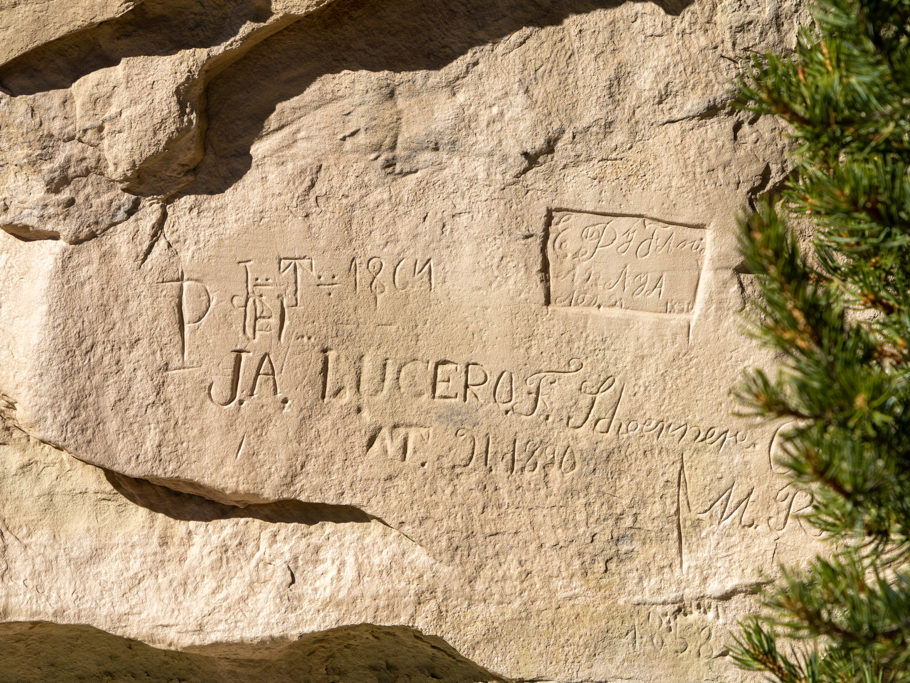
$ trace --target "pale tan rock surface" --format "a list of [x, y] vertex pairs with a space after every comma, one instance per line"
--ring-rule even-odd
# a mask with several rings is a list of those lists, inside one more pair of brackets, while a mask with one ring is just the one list
[[54, 40], [95, 26], [102, 22], [118, 17], [136, 7], [143, 0], [99, 0], [76, 2], [69, 0], [1, 0], [0, 7], [4, 22], [0, 25], [0, 61], [7, 62], [28, 51]]
[[[424, 620], [434, 586], [447, 584], [449, 572], [406, 537], [355, 510], [288, 503], [239, 509], [129, 480], [79, 462], [44, 445], [22, 440], [0, 447], [0, 613], [10, 625], [0, 626], [0, 680], [96, 680], [102, 670], [113, 680], [187, 678], [191, 680], [251, 680], [332, 680], [319, 672], [326, 665], [349, 680], [371, 680], [359, 669], [377, 666], [378, 680], [425, 680], [435, 673], [444, 680], [477, 680], [482, 670], [461, 659], [445, 644], [405, 629], [359, 628], [332, 631], [355, 606], [363, 622], [415, 623]], [[136, 646], [86, 630], [27, 626], [38, 619], [65, 624], [88, 624], [124, 637], [138, 637], [162, 649], [180, 645], [206, 655], [189, 657]], [[248, 646], [235, 642], [237, 621], [242, 621]], [[306, 637], [291, 643], [270, 642], [277, 633], [286, 638]], [[211, 643], [232, 643], [230, 647], [214, 648]], [[39, 642], [22, 641], [28, 633]]]
[[[808, 504], [772, 471], [774, 430], [733, 418], [729, 389], [744, 366], [767, 361], [740, 333], [744, 291], [732, 231], [736, 212], [786, 174], [782, 136], [772, 123], [732, 110], [728, 92], [742, 53], [791, 45], [802, 16], [794, 3], [518, 2], [203, 2], [147, 0], [128, 10], [83, 9], [67, 30], [48, 24], [0, 63], [0, 388], [6, 420], [60, 451], [20, 444], [7, 449], [1, 486], [18, 502], [3, 519], [26, 543], [4, 540], [8, 579], [3, 593], [5, 621], [80, 623], [168, 649], [286, 639], [359, 623], [411, 627], [444, 640], [478, 666], [512, 677], [561, 679], [738, 680], [724, 656], [728, 628], [746, 610], [759, 571], [810, 552], [813, 544], [797, 516]], [[13, 5], [0, 10], [3, 31], [30, 15]], [[287, 592], [288, 572], [307, 591]]]

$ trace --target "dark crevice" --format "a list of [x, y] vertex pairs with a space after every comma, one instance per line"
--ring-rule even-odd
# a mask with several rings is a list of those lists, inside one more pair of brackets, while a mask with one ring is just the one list
[[734, 272], [738, 274], [753, 274], [751, 270], [747, 266], [744, 259], [738, 265], [733, 268]]
[[756, 209], [754, 200], [768, 189], [771, 177], [771, 169], [770, 164], [765, 164], [762, 170], [759, 178], [755, 185], [749, 188], [747, 192], [748, 202], [750, 207], [754, 212]]
[[546, 214], [542, 239], [542, 255], [540, 275], [541, 281], [543, 288], [543, 301], [545, 306], [550, 306], [552, 303], [552, 288], [550, 274], [549, 250], [552, 226], [554, 215], [553, 209], [548, 209]]
[[290, 499], [239, 506], [216, 501], [196, 494], [182, 492], [143, 479], [130, 477], [105, 469], [105, 477], [115, 490], [133, 503], [176, 520], [208, 522], [225, 519], [253, 519], [273, 523], [291, 523], [311, 525], [323, 522], [342, 523], [367, 523], [373, 521], [382, 521], [353, 506], [313, 503]]
[[159, 214], [152, 229], [150, 239], [144, 250], [139, 262], [140, 267], [145, 264], [156, 244], [162, 239], [171, 247], [164, 232], [164, 226], [167, 220], [168, 216], [167, 206], [163, 204], [159, 206]]
[[560, 129], [555, 133], [547, 137], [543, 143], [537, 148], [529, 152], [525, 151], [520, 153], [525, 162], [523, 166], [515, 175], [516, 178], [521, 177], [541, 164], [541, 158], [553, 155], [557, 144], [563, 135], [564, 130]]
[[93, 71], [117, 65], [125, 57], [173, 55], [185, 49], [211, 47], [221, 44], [236, 34], [246, 22], [265, 22], [271, 15], [271, 0], [146, 0], [142, 4], [117, 18], [88, 27], [35, 48], [0, 66], [0, 86], [14, 96], [70, 87], [74, 82]]
[[784, 176], [772, 181], [772, 170], [770, 164], [766, 164], [763, 169], [756, 183], [747, 190], [747, 200], [749, 208], [753, 211], [757, 210], [756, 199], [762, 197], [774, 202], [778, 200], [782, 192], [791, 181], [795, 181], [798, 173], [794, 170]]

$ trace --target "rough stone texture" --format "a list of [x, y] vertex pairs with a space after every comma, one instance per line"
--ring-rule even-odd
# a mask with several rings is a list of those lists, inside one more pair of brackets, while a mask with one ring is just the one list
[[436, 680], [451, 681], [499, 681], [503, 679], [467, 661], [438, 638], [423, 636], [404, 627], [351, 626], [303, 637], [283, 650], [260, 652], [258, 659], [251, 656], [230, 657], [161, 651], [138, 642], [114, 637], [87, 626], [65, 626], [43, 623], [16, 623], [0, 625], [0, 644], [8, 664], [0, 674], [1, 681], [98, 681], [100, 674], [109, 680], [124, 681], [143, 680], [219, 681], [244, 682], [254, 680], [295, 683], [325, 683], [342, 680], [383, 683]]
[[731, 109], [728, 84], [745, 52], [791, 45], [802, 17], [796, 4], [742, 0], [680, 2], [317, 0], [147, 0], [136, 3], [76, 3], [47, 22], [27, 3], [0, 6], [0, 35], [14, 35], [0, 62], [0, 411], [11, 428], [29, 433], [2, 450], [2, 620], [82, 624], [172, 650], [216, 646], [234, 657], [249, 647], [362, 623], [410, 628], [444, 640], [477, 666], [510, 677], [563, 679], [738, 680], [724, 655], [728, 627], [747, 610], [758, 573], [813, 549], [798, 516], [809, 502], [784, 484], [771, 463], [776, 430], [733, 418], [728, 390], [744, 366], [767, 360], [742, 337], [737, 316], [752, 286], [739, 266], [731, 228], [738, 210], [785, 175], [783, 138], [773, 124]]
[[123, 478], [86, 465], [34, 442], [18, 448], [2, 447], [2, 572], [3, 613], [9, 621], [35, 621], [53, 616], [62, 623], [87, 623], [122, 635], [142, 635], [146, 642], [160, 647], [195, 646], [237, 640], [233, 627], [239, 614], [260, 641], [275, 632], [285, 637], [300, 631], [328, 629], [345, 622], [344, 615], [356, 604], [364, 622], [379, 622], [391, 611], [411, 619], [426, 601], [424, 592], [449, 572], [412, 541], [378, 521], [349, 508], [288, 503], [239, 509]]
[[0, 61], [5, 63], [26, 52], [54, 40], [95, 26], [100, 23], [122, 15], [137, 6], [143, 0], [97, 0], [85, 2], [73, 2], [69, 0], [1, 0], [0, 11], [3, 21], [0, 25]]

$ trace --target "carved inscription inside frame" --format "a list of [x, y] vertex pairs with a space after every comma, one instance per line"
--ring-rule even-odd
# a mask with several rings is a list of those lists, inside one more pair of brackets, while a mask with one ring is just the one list
[[642, 216], [616, 215], [554, 209], [548, 226], [546, 252], [549, 286], [549, 305], [556, 307], [583, 308], [600, 311], [613, 309], [668, 314], [690, 314], [694, 308], [706, 246], [706, 231], [704, 227], [676, 224]]

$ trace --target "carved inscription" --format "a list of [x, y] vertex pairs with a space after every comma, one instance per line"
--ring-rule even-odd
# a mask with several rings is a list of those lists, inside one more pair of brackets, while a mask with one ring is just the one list
[[324, 403], [344, 403], [371, 398], [403, 398], [421, 405], [460, 405], [473, 411], [484, 410], [513, 418], [528, 418], [572, 431], [585, 431], [597, 434], [609, 434], [625, 387], [613, 374], [587, 372], [584, 361], [573, 357], [563, 365], [555, 365], [524, 373], [496, 367], [479, 361], [464, 361], [452, 359], [392, 358], [377, 354], [347, 354], [326, 348], [322, 352], [322, 376], [321, 397]]
[[756, 445], [745, 431], [737, 430], [722, 426], [701, 426], [686, 421], [661, 418], [638, 418], [634, 417], [613, 421], [614, 433], [621, 437], [638, 436], [660, 442], [678, 445], [690, 443], [716, 447], [717, 452], [722, 452], [726, 446], [741, 446], [752, 449]]
[[680, 225], [640, 216], [610, 215], [561, 210], [552, 212], [546, 237], [546, 260], [549, 283], [549, 304], [554, 307], [602, 310], [616, 309], [665, 314], [687, 314], [693, 311], [706, 247], [706, 231], [700, 227]]
[[749, 529], [763, 527], [774, 533], [783, 532], [789, 525], [794, 524], [805, 534], [816, 537], [820, 536], [821, 532], [805, 524], [802, 516], [809, 513], [813, 506], [813, 498], [810, 493], [800, 490], [788, 483], [781, 484], [777, 482], [773, 489], [766, 487], [762, 491], [755, 482], [742, 483], [734, 480], [706, 503], [702, 503], [703, 509], [695, 509], [696, 515], [710, 525], [719, 527], [730, 524]]
[[239, 279], [242, 283], [242, 292], [231, 297], [231, 303], [237, 310], [239, 327], [247, 339], [255, 341], [268, 334], [284, 341], [289, 319], [293, 310], [311, 303], [313, 298], [347, 297], [378, 308], [395, 294], [428, 293], [434, 291], [435, 277], [432, 258], [366, 256], [338, 257], [301, 256], [279, 256], [275, 259], [261, 260], [246, 259], [237, 262]]
[[[432, 295], [437, 285], [433, 257], [360, 255], [346, 256], [279, 256], [270, 258], [242, 259], [227, 267], [216, 281], [228, 285], [229, 291], [217, 296], [209, 283], [182, 275], [178, 279], [161, 281], [160, 285], [171, 290], [168, 295], [174, 299], [179, 341], [180, 359], [170, 365], [169, 371], [198, 369], [200, 360], [191, 355], [192, 337], [199, 333], [210, 313], [227, 309], [227, 315], [215, 315], [223, 322], [229, 318], [230, 329], [217, 334], [229, 336], [238, 347], [255, 344], [271, 349], [308, 336], [299, 334], [298, 323], [301, 314], [307, 315], [320, 304], [329, 305], [341, 299], [351, 306], [381, 312], [386, 305], [393, 307], [404, 299]], [[245, 364], [241, 358], [233, 358], [231, 367], [236, 375]], [[249, 353], [246, 349], [231, 353]]]
[[[590, 477], [630, 441], [641, 441], [644, 448], [733, 455], [757, 451], [756, 435], [720, 422], [648, 411], [637, 378], [585, 355], [553, 352], [548, 359], [508, 364], [480, 348], [476, 355], [417, 346], [399, 355], [387, 347], [387, 338], [395, 340], [403, 311], [439, 303], [434, 257], [421, 254], [328, 254], [289, 250], [273, 255], [234, 259], [214, 276], [192, 273], [161, 283], [173, 303], [178, 338], [167, 370], [177, 382], [197, 382], [207, 403], [243, 422], [273, 415], [277, 426], [336, 415], [359, 428], [356, 445], [371, 463], [459, 479], [478, 476], [523, 485], [546, 487]], [[554, 211], [546, 244], [553, 306], [631, 310], [659, 314], [691, 312], [705, 253], [705, 230], [637, 217]], [[756, 518], [769, 518], [762, 528], [778, 534], [808, 508], [803, 494], [778, 486], [772, 491], [746, 477], [739, 483], [690, 472], [683, 465], [679, 475], [680, 548], [684, 547], [682, 515], [697, 520], [703, 526], [757, 528]], [[242, 434], [234, 458], [250, 457], [260, 440]], [[347, 325], [373, 330], [376, 338], [349, 334]], [[320, 326], [323, 315], [338, 322], [330, 335]]]
[[538, 480], [547, 485], [555, 477], [567, 477], [578, 471], [585, 462], [586, 449], [568, 439], [547, 439], [517, 433], [503, 434], [462, 427], [429, 427], [417, 425], [394, 425], [380, 427], [369, 439], [366, 449], [366, 457], [380, 457], [426, 467], [432, 459], [435, 468], [456, 473], [483, 473], [505, 477], [521, 477]]
[[721, 624], [732, 621], [722, 603], [708, 598], [664, 605], [640, 605], [628, 621], [624, 620], [622, 638], [632, 652], [680, 656], [709, 659], [726, 654], [727, 631]]

